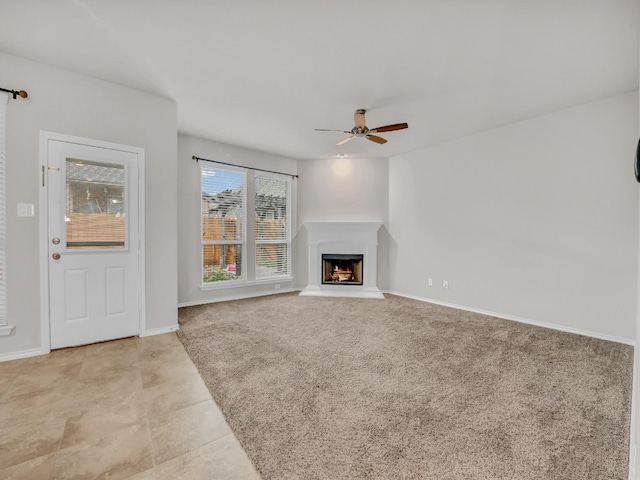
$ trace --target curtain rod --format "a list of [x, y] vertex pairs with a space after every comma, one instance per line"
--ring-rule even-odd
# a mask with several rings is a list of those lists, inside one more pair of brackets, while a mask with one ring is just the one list
[[199, 157], [194, 155], [192, 159], [198, 161], [196, 162], [202, 161], [200, 160], [215, 163], [241, 168], [249, 169], [264, 172], [277, 174], [289, 176], [293, 178], [299, 178], [299, 175], [268, 170], [258, 168], [250, 167], [228, 163], [216, 160], [212, 160]]
[[28, 96], [27, 92], [23, 90], [17, 91], [8, 89], [0, 88], [0, 91], [11, 93], [13, 97], [13, 99], [16, 99], [18, 95], [22, 98], [27, 98]]

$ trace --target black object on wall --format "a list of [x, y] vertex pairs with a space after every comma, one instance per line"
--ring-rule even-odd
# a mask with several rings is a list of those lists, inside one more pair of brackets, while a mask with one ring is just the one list
[[638, 145], [636, 151], [634, 164], [635, 176], [637, 181], [640, 182], [640, 167], [639, 163], [640, 145], [640, 140], [639, 138]]

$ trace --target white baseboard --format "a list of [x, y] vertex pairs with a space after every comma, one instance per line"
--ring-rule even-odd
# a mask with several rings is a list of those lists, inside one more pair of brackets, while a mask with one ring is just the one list
[[201, 305], [213, 303], [251, 298], [264, 296], [275, 295], [285, 293], [289, 293], [293, 292], [300, 291], [300, 289], [294, 288], [290, 288], [286, 289], [283, 289], [265, 292], [253, 293], [248, 293], [237, 295], [228, 296], [212, 299], [205, 299], [187, 302], [183, 302], [178, 304], [178, 308]]
[[628, 339], [606, 335], [595, 332], [558, 325], [495, 312], [449, 303], [423, 297], [392, 291], [385, 291], [385, 293], [444, 306], [457, 309], [481, 314], [502, 319], [518, 322], [551, 329], [600, 339], [628, 345], [635, 346], [635, 341]]
[[0, 354], [0, 362], [2, 362], [20, 359], [32, 357], [42, 355], [49, 353], [48, 351], [45, 351], [40, 348], [35, 348], [37, 349], [32, 349], [13, 352], [2, 354]]
[[144, 332], [139, 335], [141, 337], [146, 337], [163, 334], [177, 331], [180, 325], [176, 324], [171, 326], [159, 328], [148, 330]]

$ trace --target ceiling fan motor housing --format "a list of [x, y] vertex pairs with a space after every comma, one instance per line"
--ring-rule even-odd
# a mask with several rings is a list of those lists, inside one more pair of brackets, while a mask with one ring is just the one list
[[356, 136], [357, 137], [363, 137], [367, 135], [369, 131], [369, 130], [366, 126], [364, 127], [359, 127], [355, 126], [351, 131], [351, 134]]

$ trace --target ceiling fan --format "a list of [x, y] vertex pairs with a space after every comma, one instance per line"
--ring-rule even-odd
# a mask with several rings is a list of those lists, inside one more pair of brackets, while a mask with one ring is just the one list
[[335, 145], [342, 145], [354, 138], [365, 138], [379, 144], [383, 144], [387, 142], [387, 140], [379, 136], [373, 134], [393, 131], [408, 128], [408, 123], [401, 123], [383, 126], [372, 129], [368, 128], [365, 123], [365, 116], [366, 110], [362, 109], [357, 109], [354, 114], [354, 119], [355, 125], [352, 130], [348, 131], [344, 130], [322, 129], [314, 129], [317, 131], [331, 131], [349, 134], [350, 136], [340, 141]]

